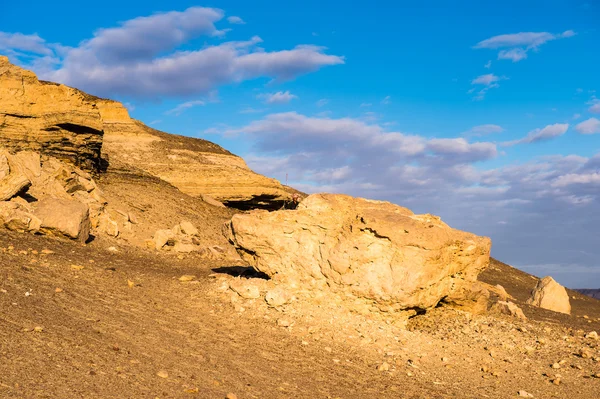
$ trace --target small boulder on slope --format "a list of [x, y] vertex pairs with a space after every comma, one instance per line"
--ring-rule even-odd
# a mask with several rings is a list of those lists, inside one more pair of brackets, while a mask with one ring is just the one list
[[525, 303], [538, 307], [553, 311], [567, 314], [571, 314], [571, 308], [569, 296], [565, 288], [554, 280], [551, 276], [546, 276], [539, 281], [533, 290], [530, 297]]

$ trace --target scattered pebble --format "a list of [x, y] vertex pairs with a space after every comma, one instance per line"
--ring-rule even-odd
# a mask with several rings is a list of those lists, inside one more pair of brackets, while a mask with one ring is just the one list
[[164, 370], [161, 370], [156, 373], [156, 374], [158, 377], [163, 378], [165, 379], [169, 377], [169, 376], [168, 372]]

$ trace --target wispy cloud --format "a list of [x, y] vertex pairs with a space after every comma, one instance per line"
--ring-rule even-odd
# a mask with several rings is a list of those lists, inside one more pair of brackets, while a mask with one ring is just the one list
[[464, 133], [469, 136], [482, 136], [496, 133], [500, 133], [505, 130], [500, 126], [495, 124], [485, 124], [483, 125], [474, 126], [469, 130]]
[[512, 34], [505, 34], [492, 37], [484, 40], [478, 43], [473, 47], [476, 49], [501, 49], [498, 54], [498, 59], [508, 59], [517, 62], [526, 58], [530, 50], [536, 51], [544, 44], [550, 41], [559, 39], [572, 37], [576, 34], [571, 29], [559, 34], [554, 34], [547, 32], [523, 32]]
[[489, 69], [491, 68], [492, 62], [490, 59], [484, 66], [484, 68]]
[[200, 100], [196, 100], [194, 101], [190, 101], [182, 103], [176, 106], [176, 107], [165, 112], [165, 114], [178, 116], [180, 115], [187, 110], [193, 107], [198, 106], [202, 106], [206, 104], [205, 101]]
[[325, 99], [321, 99], [316, 102], [316, 106], [318, 107], [322, 107], [328, 104], [330, 101], [331, 100], [327, 99], [323, 98]]
[[251, 107], [247, 107], [239, 111], [239, 113], [243, 114], [247, 114], [262, 113], [267, 111], [268, 110], [267, 108], [257, 109]]
[[384, 98], [381, 102], [381, 104], [385, 105], [390, 104], [391, 100], [391, 96], [387, 95], [389, 96], [384, 97]]
[[575, 128], [579, 133], [584, 134], [596, 134], [600, 133], [600, 121], [596, 118], [592, 117], [576, 125]]
[[245, 24], [245, 21], [241, 18], [238, 16], [231, 16], [227, 18], [227, 21], [232, 24]]
[[600, 114], [600, 100], [594, 97], [587, 103], [591, 106], [588, 109], [589, 112], [592, 113], [596, 114]]
[[362, 103], [361, 102], [360, 107], [371, 107], [372, 105], [372, 103]]
[[548, 125], [546, 127], [542, 128], [535, 129], [531, 131], [522, 139], [503, 143], [504, 146], [510, 146], [518, 144], [530, 143], [534, 143], [549, 140], [553, 138], [558, 137], [566, 133], [569, 127], [569, 124], [558, 124]]
[[498, 76], [492, 73], [488, 74], [481, 75], [472, 80], [471, 85], [485, 86], [477, 91], [477, 93], [475, 88], [469, 90], [469, 94], [476, 92], [476, 95], [473, 99], [479, 101], [484, 99], [486, 94], [490, 89], [499, 87], [498, 81], [509, 79], [503, 76]]
[[288, 91], [282, 92], [284, 91], [280, 91], [275, 93], [269, 93], [259, 94], [256, 98], [263, 99], [265, 103], [270, 104], [283, 104], [288, 103], [292, 100], [298, 98], [298, 96], [292, 94]]

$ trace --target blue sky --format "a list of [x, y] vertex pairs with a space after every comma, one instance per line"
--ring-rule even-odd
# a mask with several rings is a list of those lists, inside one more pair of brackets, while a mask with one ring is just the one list
[[393, 1], [340, 3], [326, 2], [225, 1], [208, 3], [170, 1], [119, 2], [108, 0], [99, 7], [81, 8], [81, 2], [33, 2], [5, 5], [0, 14], [0, 51], [16, 63], [33, 69], [44, 79], [59, 81], [127, 104], [133, 117], [164, 131], [209, 139], [244, 157], [255, 170], [289, 183], [308, 192], [331, 191], [392, 201], [417, 211], [437, 214], [454, 227], [492, 236], [494, 257], [538, 275], [550, 274], [566, 285], [573, 287], [600, 287], [600, 250], [597, 244], [600, 233], [600, 91], [600, 1], [508, 1], [500, 2]]

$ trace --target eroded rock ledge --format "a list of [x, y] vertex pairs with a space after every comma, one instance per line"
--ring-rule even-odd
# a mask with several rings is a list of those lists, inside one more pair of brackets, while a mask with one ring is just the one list
[[0, 55], [0, 146], [8, 149], [13, 152], [30, 150], [68, 162], [86, 171], [97, 170], [100, 165], [103, 134], [103, 123], [98, 109], [95, 104], [97, 98], [66, 86], [38, 80], [34, 73], [11, 64], [6, 57]]

